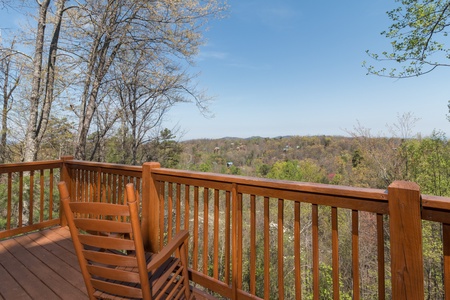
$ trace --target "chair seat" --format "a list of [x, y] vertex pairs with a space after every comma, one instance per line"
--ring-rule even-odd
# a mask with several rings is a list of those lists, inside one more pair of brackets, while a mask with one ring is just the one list
[[[171, 299], [184, 299], [184, 292], [182, 288], [183, 287], [179, 281], [171, 282], [169, 280], [173, 274], [178, 272], [180, 261], [177, 257], [171, 257], [161, 265], [155, 272], [149, 274], [149, 279], [151, 287], [154, 292], [154, 299], [167, 299], [167, 297], [175, 288], [179, 291], [174, 293], [179, 296]], [[94, 296], [100, 299], [122, 300], [131, 299], [138, 299], [136, 298], [126, 298], [104, 292], [100, 291], [94, 292]], [[116, 267], [116, 269], [138, 274], [139, 272], [138, 267]], [[140, 288], [140, 284], [132, 284], [128, 282], [115, 281], [111, 280], [110, 282], [122, 285], [126, 284], [131, 287]], [[155, 254], [146, 251], [146, 262], [149, 263], [154, 255]], [[162, 286], [165, 289], [160, 290]], [[132, 253], [127, 255], [133, 255]], [[169, 285], [165, 284], [169, 283]]]

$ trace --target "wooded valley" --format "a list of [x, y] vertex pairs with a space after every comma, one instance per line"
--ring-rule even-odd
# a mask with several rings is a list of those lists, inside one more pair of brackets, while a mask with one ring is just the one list
[[[425, 138], [403, 139], [399, 138], [318, 136], [290, 136], [274, 138], [255, 137], [246, 139], [228, 138], [213, 140], [207, 139], [182, 142], [180, 146], [181, 151], [177, 159], [177, 168], [208, 172], [223, 173], [279, 179], [384, 189], [395, 180], [410, 180], [419, 184], [422, 193], [443, 196], [450, 196], [450, 175], [449, 171], [450, 155], [449, 143], [442, 132], [435, 132], [430, 136]], [[443, 262], [438, 253], [442, 253], [442, 229], [440, 224], [423, 221], [423, 235], [426, 295], [428, 299], [443, 299]], [[377, 299], [376, 289], [378, 281], [373, 278], [377, 263], [376, 258], [369, 255], [375, 251], [376, 239], [375, 214], [361, 213], [359, 225], [362, 235], [360, 239], [360, 253], [363, 263], [360, 264], [363, 299]], [[351, 211], [339, 210], [339, 241], [342, 299], [351, 299], [351, 266], [349, 262], [351, 250]], [[320, 243], [324, 249], [331, 249], [330, 244], [330, 210], [324, 207], [319, 212], [319, 227], [322, 233]], [[321, 255], [321, 291], [331, 291], [331, 251], [323, 251]], [[310, 261], [310, 213], [311, 207], [306, 205], [302, 209], [302, 224], [306, 224], [302, 232], [304, 261]], [[389, 227], [385, 227], [385, 245], [387, 254], [389, 251]], [[310, 267], [306, 262], [303, 280], [307, 286]], [[287, 205], [284, 209], [285, 216], [291, 215], [294, 207]], [[292, 250], [286, 248], [285, 255], [289, 256]], [[324, 299], [331, 299], [331, 295], [323, 295]], [[308, 299], [309, 292], [303, 296]], [[284, 228], [289, 232], [293, 228]]]

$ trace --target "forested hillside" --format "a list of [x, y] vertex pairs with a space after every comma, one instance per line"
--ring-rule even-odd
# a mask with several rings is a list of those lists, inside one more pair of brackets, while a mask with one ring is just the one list
[[[294, 136], [274, 138], [255, 137], [246, 139], [226, 138], [213, 140], [207, 139], [182, 142], [177, 168], [201, 171], [253, 176], [280, 179], [365, 187], [380, 188], [384, 189], [395, 180], [409, 180], [417, 182], [420, 186], [422, 193], [444, 196], [450, 196], [450, 150], [448, 141], [443, 133], [435, 132], [431, 136], [424, 138], [405, 139], [397, 138], [349, 137], [325, 136]], [[437, 223], [423, 221], [424, 266], [426, 295], [427, 299], [442, 299], [444, 294], [443, 287], [442, 250], [442, 227]], [[363, 262], [360, 266], [362, 291], [361, 295], [363, 299], [378, 299], [376, 274], [377, 258], [370, 254], [375, 252], [376, 239], [375, 214], [361, 213], [359, 226], [361, 231], [360, 255]], [[339, 241], [342, 299], [351, 299], [351, 267], [350, 255], [351, 251], [350, 211], [339, 210]], [[319, 213], [320, 244], [325, 245], [321, 253], [320, 276], [320, 283], [323, 299], [331, 299], [331, 295], [325, 292], [331, 290], [331, 258], [329, 228], [330, 230], [329, 208], [323, 206]], [[310, 245], [310, 207], [306, 205], [302, 209], [301, 222], [305, 225], [302, 246], [302, 252], [306, 277], [301, 280], [307, 285], [310, 272], [308, 253]], [[385, 248], [389, 254], [389, 228], [385, 227]], [[284, 213], [290, 216], [292, 207], [286, 205]], [[305, 299], [309, 299], [310, 294], [307, 290], [304, 295]], [[289, 255], [291, 248], [284, 254]], [[285, 228], [288, 232], [293, 228]]]
[[246, 139], [232, 138], [191, 140], [180, 143], [181, 148], [176, 168], [209, 172], [223, 173], [291, 180], [377, 188], [385, 188], [395, 180], [410, 180], [418, 183], [424, 193], [443, 196], [449, 196], [450, 175], [447, 170], [450, 163], [450, 150], [445, 134], [435, 131], [431, 136], [424, 138], [404, 139], [398, 138], [319, 136], [290, 136], [274, 138], [251, 137]]

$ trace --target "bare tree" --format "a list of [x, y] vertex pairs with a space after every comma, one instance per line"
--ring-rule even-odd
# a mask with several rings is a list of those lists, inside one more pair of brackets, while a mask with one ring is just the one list
[[[38, 3], [38, 16], [36, 20], [33, 46], [26, 41], [20, 48], [32, 56], [15, 50], [13, 54], [23, 54], [32, 62], [24, 67], [23, 80], [30, 83], [20, 85], [21, 94], [20, 103], [15, 110], [18, 117], [26, 118], [26, 123], [21, 119], [18, 126], [27, 123], [21, 135], [22, 161], [36, 160], [42, 141], [46, 140], [46, 131], [50, 118], [62, 119], [69, 116], [51, 111], [56, 101], [60, 101], [64, 90], [70, 92], [61, 108], [70, 110], [76, 118], [77, 129], [74, 140], [74, 153], [77, 158], [87, 159], [97, 157], [96, 152], [103, 148], [105, 138], [110, 130], [117, 127], [115, 123], [119, 117], [127, 122], [135, 116], [135, 121], [142, 125], [135, 135], [137, 143], [135, 149], [149, 137], [148, 130], [160, 124], [163, 116], [171, 106], [180, 101], [191, 101], [196, 103], [200, 109], [206, 109], [206, 97], [192, 85], [193, 77], [186, 70], [192, 62], [202, 41], [201, 31], [209, 17], [219, 14], [225, 7], [217, 0], [193, 1], [163, 0], [156, 1], [106, 0], [89, 0], [77, 2], [76, 10], [67, 6], [70, 0], [21, 1], [25, 4]], [[126, 65], [136, 65], [137, 58], [145, 68], [140, 68], [138, 73], [132, 74], [134, 81], [121, 82], [125, 73], [119, 71]], [[139, 93], [132, 96], [116, 92], [125, 85]], [[0, 4], [19, 5], [13, 2], [0, 0]], [[93, 143], [86, 149], [89, 136]], [[57, 72], [63, 69], [64, 74]]]
[[[401, 115], [397, 115], [397, 122], [391, 125], [386, 125], [390, 132], [391, 137], [386, 137], [386, 135], [381, 133], [375, 136], [371, 132], [371, 130], [363, 126], [359, 122], [352, 130], [347, 132], [357, 141], [358, 149], [358, 159], [364, 172], [363, 179], [367, 181], [369, 186], [382, 188], [386, 188], [389, 184], [395, 180], [404, 180], [408, 179], [409, 167], [409, 162], [408, 153], [404, 147], [406, 146], [405, 142], [414, 137], [413, 130], [416, 123], [419, 119], [415, 117], [412, 113], [408, 112]], [[371, 180], [375, 180], [375, 182], [370, 183]]]
[[[76, 41], [68, 51], [80, 58], [78, 69], [82, 74], [80, 102], [73, 105], [79, 119], [77, 137], [76, 136], [74, 153], [77, 158], [86, 159], [86, 143], [94, 114], [104, 98], [102, 95], [109, 90], [109, 84], [114, 81], [112, 72], [114, 64], [127, 62], [130, 57], [129, 53], [136, 51], [142, 51], [146, 53], [146, 59], [160, 63], [168, 61], [170, 66], [176, 66], [178, 61], [192, 62], [193, 57], [202, 41], [201, 29], [208, 17], [219, 13], [222, 7], [217, 4], [216, 0], [200, 1], [178, 1], [172, 0], [150, 1], [109, 0], [97, 1], [89, 0], [78, 10], [70, 14], [70, 31], [68, 36], [72, 41]], [[186, 90], [184, 91], [201, 106], [202, 97], [194, 91]]]
[[9, 0], [0, 0], [0, 8], [4, 8], [8, 6], [10, 3], [11, 2], [13, 1]]
[[415, 137], [413, 131], [414, 128], [416, 124], [416, 123], [421, 119], [417, 117], [411, 112], [406, 112], [401, 115], [397, 113], [397, 123], [395, 123], [391, 125], [387, 125], [388, 128], [390, 133], [395, 137], [397, 137], [403, 139], [409, 139]]
[[[8, 114], [12, 107], [14, 98], [13, 93], [19, 85], [21, 77], [20, 65], [16, 61], [13, 51], [15, 47], [15, 40], [13, 40], [8, 48], [1, 47], [2, 49], [0, 53], [0, 74], [1, 94], [3, 99], [2, 103], [3, 103], [1, 116], [0, 139], [0, 163], [4, 163], [7, 159], [7, 153], [8, 155], [7, 146], [8, 122]], [[0, 46], [2, 41], [0, 39]], [[11, 48], [11, 51], [7, 50]]]
[[120, 101], [120, 115], [124, 123], [123, 124], [128, 130], [122, 130], [125, 136], [128, 132], [127, 142], [130, 146], [129, 151], [123, 151], [130, 156], [129, 162], [136, 164], [142, 160], [138, 156], [139, 151], [143, 144], [147, 143], [153, 138], [158, 136], [165, 114], [177, 103], [190, 101], [186, 96], [186, 91], [190, 91], [202, 97], [199, 101], [208, 100], [201, 93], [196, 91], [194, 87], [190, 87], [191, 77], [181, 70], [179, 66], [171, 64], [169, 60], [152, 60], [151, 55], [145, 51], [135, 51], [132, 57], [128, 57], [127, 63], [119, 63], [114, 70], [115, 74], [115, 78], [114, 87], [117, 97]]
[[[36, 159], [39, 147], [47, 126], [50, 114], [53, 97], [54, 82], [56, 74], [55, 69], [57, 51], [61, 25], [63, 18], [64, 8], [66, 0], [57, 0], [57, 9], [50, 46], [45, 81], [43, 74], [43, 60], [45, 41], [45, 31], [47, 24], [47, 14], [50, 6], [51, 0], [45, 0], [39, 3], [39, 15], [37, 23], [37, 29], [34, 49], [33, 66], [30, 101], [30, 108], [25, 140], [24, 161], [32, 161]], [[44, 88], [40, 87], [44, 83]]]

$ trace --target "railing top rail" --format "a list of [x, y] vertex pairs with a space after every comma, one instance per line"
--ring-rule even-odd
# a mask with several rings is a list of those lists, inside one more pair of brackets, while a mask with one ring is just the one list
[[294, 191], [315, 194], [334, 196], [372, 200], [386, 202], [387, 200], [387, 191], [380, 189], [362, 188], [343, 186], [325, 184], [301, 182], [290, 181], [260, 178], [243, 176], [189, 171], [161, 168], [156, 168], [151, 170], [154, 175], [162, 175], [201, 180], [218, 182], [231, 184], [235, 183], [241, 185], [270, 188], [281, 190]]
[[5, 173], [14, 172], [27, 171], [31, 171], [44, 169], [57, 168], [61, 166], [62, 160], [50, 160], [48, 161], [25, 162], [17, 163], [0, 164], [0, 174]]
[[446, 210], [450, 211], [450, 198], [446, 197], [435, 196], [429, 195], [422, 195], [422, 208], [439, 209]]
[[121, 164], [105, 163], [95, 162], [76, 160], [66, 160], [65, 163], [71, 167], [73, 168], [82, 167], [99, 168], [117, 171], [127, 171], [138, 172], [142, 172], [142, 166], [136, 166]]

